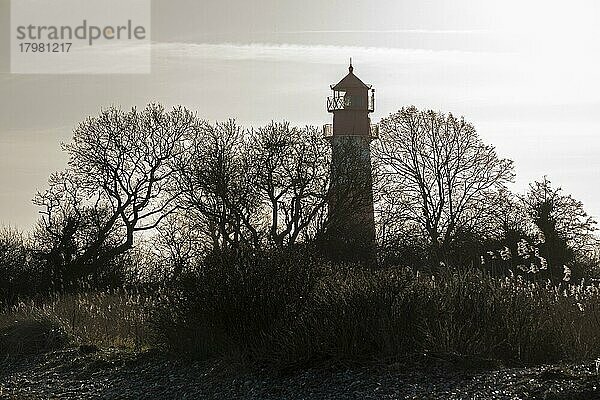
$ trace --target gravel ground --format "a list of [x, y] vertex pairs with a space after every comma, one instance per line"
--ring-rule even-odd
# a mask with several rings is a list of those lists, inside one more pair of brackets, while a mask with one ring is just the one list
[[[69, 349], [15, 360], [6, 360], [0, 363], [0, 399], [9, 399], [272, 399], [543, 399], [600, 399], [600, 378], [596, 377], [595, 363], [567, 364], [526, 368], [464, 369], [465, 362], [430, 356], [376, 366], [361, 366], [327, 365], [287, 374], [268, 373], [264, 370], [248, 370], [227, 362], [189, 362], [173, 359], [155, 352], [132, 353], [115, 350], [104, 350], [91, 354], [83, 354], [77, 349]], [[476, 363], [465, 360], [472, 367]]]

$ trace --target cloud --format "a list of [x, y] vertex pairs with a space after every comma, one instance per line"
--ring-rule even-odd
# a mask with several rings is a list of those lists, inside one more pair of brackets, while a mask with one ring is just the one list
[[307, 34], [332, 33], [336, 34], [341, 33], [378, 33], [387, 34], [391, 33], [408, 34], [484, 34], [494, 32], [490, 30], [442, 30], [420, 29], [400, 29], [398, 30], [309, 30], [287, 31], [278, 32], [278, 33], [289, 34]]
[[479, 64], [483, 61], [505, 57], [508, 53], [478, 52], [458, 50], [439, 50], [378, 47], [282, 44], [260, 43], [243, 44], [233, 43], [222, 43], [216, 44], [200, 43], [160, 42], [153, 44], [154, 55], [163, 58], [171, 58], [176, 59], [180, 57], [193, 58], [229, 60], [251, 60], [296, 62], [326, 64], [340, 64], [341, 60], [345, 61], [351, 56], [362, 64], [378, 64], [386, 62], [394, 62], [411, 63], [416, 61], [429, 62], [442, 59], [445, 63], [474, 64]]
[[[471, 106], [492, 104], [522, 106], [580, 104], [597, 103], [596, 90], [582, 90], [597, 85], [597, 81], [590, 82], [590, 77], [597, 73], [588, 73], [589, 66], [579, 66], [580, 74], [568, 74], [568, 67], [556, 62], [549, 63], [545, 58], [539, 59], [531, 55], [509, 52], [421, 49], [415, 48], [379, 47], [261, 43], [242, 44], [238, 43], [206, 43], [154, 42], [153, 47], [153, 65], [160, 71], [179, 71], [202, 80], [209, 74], [219, 79], [228, 72], [235, 71], [238, 76], [248, 79], [260, 77], [268, 89], [275, 90], [283, 84], [278, 78], [285, 76], [286, 90], [291, 91], [294, 85], [307, 85], [308, 81], [290, 77], [291, 71], [300, 71], [304, 74], [329, 73], [334, 70], [342, 71], [351, 56], [359, 74], [365, 77], [376, 77], [379, 87], [387, 88], [389, 92], [404, 93], [431, 101], [442, 98], [468, 102]], [[247, 66], [246, 62], [261, 62], [260, 66]]]

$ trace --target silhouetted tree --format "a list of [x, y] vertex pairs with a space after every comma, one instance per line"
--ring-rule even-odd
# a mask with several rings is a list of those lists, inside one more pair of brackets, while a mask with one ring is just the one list
[[170, 273], [173, 279], [178, 278], [182, 273], [199, 264], [201, 259], [206, 253], [206, 244], [210, 242], [207, 230], [203, 229], [206, 225], [199, 224], [196, 218], [190, 218], [190, 215], [183, 212], [177, 212], [166, 217], [157, 227], [157, 234], [153, 241], [153, 248], [159, 258], [162, 262], [167, 264], [169, 268], [165, 268], [165, 273]]
[[490, 200], [489, 216], [488, 221], [489, 225], [485, 230], [491, 233], [492, 238], [509, 247], [524, 238], [532, 238], [536, 236], [535, 227], [529, 216], [528, 211], [519, 196], [506, 189], [502, 189], [495, 194]]
[[432, 245], [438, 259], [459, 232], [473, 231], [483, 222], [489, 213], [490, 197], [513, 178], [512, 161], [499, 158], [493, 148], [482, 143], [474, 127], [463, 119], [431, 111], [420, 111], [413, 107], [403, 109], [380, 122], [380, 140], [376, 141], [372, 152], [390, 197], [402, 196], [408, 219], [417, 222]]
[[69, 269], [80, 275], [86, 275], [133, 247], [135, 233], [153, 229], [176, 208], [174, 200], [181, 194], [172, 184], [175, 168], [174, 157], [184, 150], [183, 135], [197, 128], [196, 118], [190, 111], [178, 107], [167, 113], [160, 105], [150, 105], [142, 111], [134, 109], [128, 112], [113, 108], [102, 111], [98, 117], [88, 118], [75, 129], [72, 141], [62, 147], [69, 155], [69, 168], [61, 173], [51, 176], [48, 190], [36, 196], [35, 203], [41, 207], [43, 229], [52, 239], [52, 246], [48, 253], [49, 261], [58, 265], [67, 265]]
[[187, 137], [188, 149], [178, 159], [180, 177], [176, 180], [184, 194], [180, 202], [190, 218], [195, 218], [199, 225], [208, 232], [213, 250], [226, 251], [248, 248], [256, 249], [271, 245], [279, 248], [292, 245], [301, 240], [310, 240], [316, 236], [326, 208], [329, 178], [329, 147], [316, 128], [308, 127], [302, 129], [290, 126], [288, 122], [274, 123], [257, 129], [243, 130], [233, 119], [223, 123], [210, 124], [202, 121], [199, 129]]
[[30, 260], [30, 251], [23, 233], [13, 228], [4, 227], [0, 227], [0, 306], [10, 305], [17, 301], [19, 296], [34, 293], [39, 288], [38, 281], [37, 270], [33, 269]]
[[[79, 182], [78, 177], [69, 170], [51, 174], [49, 181], [49, 187], [44, 193], [38, 193], [33, 202], [40, 207], [41, 218], [33, 233], [33, 242], [36, 250], [35, 255], [39, 262], [44, 275], [43, 280], [49, 283], [52, 289], [62, 288], [66, 283], [75, 281], [83, 272], [80, 264], [76, 266], [75, 261], [89, 244], [94, 241], [104, 217], [104, 209], [101, 204], [88, 203], [84, 200], [86, 196], [82, 191], [83, 187]], [[111, 230], [105, 235], [105, 240], [98, 252], [107, 247], [114, 246], [122, 226], [116, 223]]]
[[325, 210], [329, 180], [330, 149], [328, 144], [317, 129], [310, 127], [302, 129], [291, 127], [287, 122], [271, 124], [249, 132], [250, 172], [254, 186], [267, 210], [268, 234], [269, 241], [278, 247], [295, 244], [302, 233], [306, 238], [313, 238], [319, 228], [315, 223]]
[[234, 250], [243, 247], [258, 247], [261, 242], [261, 232], [258, 228], [263, 218], [260, 208], [260, 201], [250, 177], [251, 164], [243, 130], [232, 120], [212, 126], [204, 121], [199, 124], [199, 129], [190, 131], [186, 138], [187, 146], [186, 151], [177, 157], [178, 167], [177, 184], [183, 194], [180, 203], [190, 218], [194, 218], [207, 231], [211, 241], [213, 250], [222, 251]]
[[596, 221], [585, 212], [582, 203], [571, 196], [563, 193], [561, 188], [553, 188], [550, 181], [545, 177], [540, 182], [536, 181], [530, 184], [528, 193], [522, 199], [528, 214], [541, 233], [543, 242], [540, 246], [542, 252], [552, 266], [561, 266], [574, 260], [576, 256], [593, 250], [597, 242], [593, 235]]

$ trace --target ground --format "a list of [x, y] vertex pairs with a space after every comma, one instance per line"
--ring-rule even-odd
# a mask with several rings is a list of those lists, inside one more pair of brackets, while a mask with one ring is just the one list
[[178, 360], [155, 351], [134, 352], [106, 349], [95, 352], [84, 352], [79, 349], [69, 349], [0, 362], [0, 399], [144, 399], [362, 399], [570, 399], [600, 399], [600, 379], [597, 375], [595, 363], [562, 364], [533, 367], [507, 368], [489, 362], [430, 355], [421, 355], [382, 364], [349, 365], [342, 363], [328, 363], [298, 372], [276, 373], [261, 368], [248, 369], [230, 361], [197, 362]]

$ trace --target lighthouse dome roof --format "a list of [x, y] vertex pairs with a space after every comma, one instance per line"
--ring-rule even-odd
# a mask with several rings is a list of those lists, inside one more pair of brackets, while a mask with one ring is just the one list
[[370, 89], [372, 85], [368, 85], [361, 81], [357, 76], [353, 74], [353, 68], [351, 65], [349, 68], [349, 73], [340, 81], [336, 84], [331, 86], [331, 89], [336, 90], [341, 90], [355, 88], [359, 88]]

